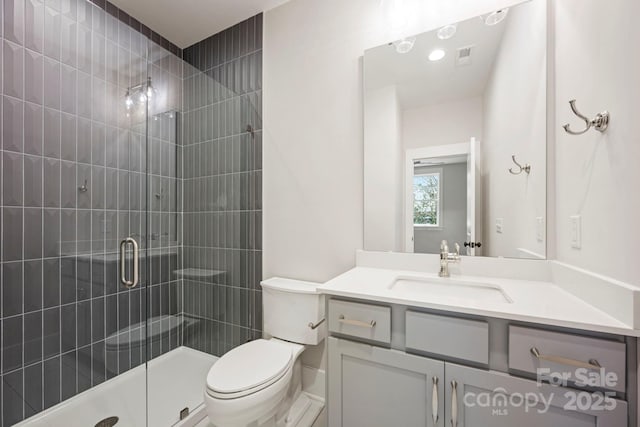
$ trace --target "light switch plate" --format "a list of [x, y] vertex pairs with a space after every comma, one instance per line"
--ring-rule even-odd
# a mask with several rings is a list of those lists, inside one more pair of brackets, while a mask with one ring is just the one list
[[503, 218], [497, 218], [495, 222], [496, 232], [497, 233], [503, 233]]
[[542, 217], [536, 217], [536, 237], [538, 242], [543, 242], [544, 240], [545, 231], [544, 222], [544, 218]]
[[570, 217], [570, 223], [571, 243], [571, 247], [577, 249], [581, 248], [581, 215], [574, 215]]

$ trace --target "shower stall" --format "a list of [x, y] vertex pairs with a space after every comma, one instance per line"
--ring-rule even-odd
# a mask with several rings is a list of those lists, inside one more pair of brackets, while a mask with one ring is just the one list
[[261, 48], [262, 16], [257, 16], [182, 50], [105, 0], [3, 0], [0, 174], [0, 344], [0, 426], [170, 426], [199, 414], [205, 376], [217, 357], [236, 346], [261, 335]]

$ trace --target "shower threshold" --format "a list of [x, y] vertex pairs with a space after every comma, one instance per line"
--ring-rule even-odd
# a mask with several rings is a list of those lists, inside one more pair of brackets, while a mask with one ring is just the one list
[[[203, 402], [204, 384], [209, 369], [218, 358], [202, 352], [185, 347], [180, 347], [148, 362], [148, 388], [144, 365], [135, 368], [44, 411], [16, 425], [16, 427], [87, 427], [116, 416], [118, 420], [114, 427], [142, 427], [146, 425], [156, 427], [193, 427], [206, 417]], [[190, 415], [181, 422], [179, 413], [188, 406]], [[145, 408], [147, 404], [145, 398], [148, 389], [149, 409], [147, 425]]]

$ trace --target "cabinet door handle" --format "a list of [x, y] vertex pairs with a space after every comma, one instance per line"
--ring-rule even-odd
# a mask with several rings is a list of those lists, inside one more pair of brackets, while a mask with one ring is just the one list
[[591, 359], [587, 362], [560, 356], [546, 355], [541, 354], [535, 346], [530, 349], [531, 354], [537, 359], [570, 366], [589, 369], [599, 369], [602, 367], [596, 359]]
[[432, 411], [433, 423], [434, 427], [435, 427], [439, 418], [438, 413], [438, 384], [439, 380], [438, 377], [433, 376], [433, 381], [432, 400], [431, 405], [432, 403]]
[[452, 391], [451, 400], [451, 423], [452, 427], [457, 427], [458, 423], [458, 408], [457, 387], [457, 383], [455, 380], [451, 382]]
[[339, 322], [345, 324], [362, 327], [368, 328], [372, 328], [376, 326], [376, 321], [374, 320], [369, 321], [371, 322], [366, 322], [357, 320], [347, 319], [343, 316], [345, 315], [340, 315], [338, 319]]

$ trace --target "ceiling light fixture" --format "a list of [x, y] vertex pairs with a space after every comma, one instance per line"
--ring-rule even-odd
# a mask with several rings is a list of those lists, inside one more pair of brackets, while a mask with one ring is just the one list
[[398, 54], [405, 54], [409, 52], [413, 49], [416, 39], [416, 37], [407, 37], [409, 38], [404, 38], [393, 43]]
[[508, 13], [509, 8], [505, 8], [491, 13], [484, 19], [484, 23], [488, 26], [492, 26], [496, 25], [501, 22], [505, 19]]
[[435, 49], [429, 53], [428, 58], [429, 60], [433, 62], [438, 61], [444, 58], [446, 54], [445, 50], [439, 49]]
[[437, 32], [437, 37], [442, 40], [446, 40], [451, 38], [456, 34], [457, 28], [457, 24], [450, 24], [440, 28]]
[[381, 23], [386, 34], [387, 40], [402, 40], [408, 35], [415, 34], [416, 26], [422, 14], [424, 0], [372, 0], [380, 2]]

